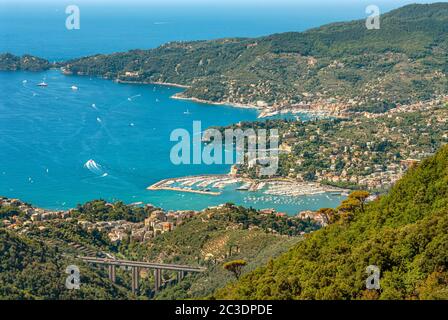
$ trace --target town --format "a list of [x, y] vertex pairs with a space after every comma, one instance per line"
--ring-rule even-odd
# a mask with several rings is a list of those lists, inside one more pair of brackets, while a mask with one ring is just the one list
[[[138, 242], [145, 242], [150, 241], [160, 235], [174, 230], [188, 220], [200, 215], [206, 217], [221, 212], [226, 212], [229, 205], [225, 204], [207, 208], [200, 211], [189, 210], [169, 211], [165, 211], [150, 204], [146, 204], [142, 208], [145, 214], [144, 220], [137, 222], [132, 222], [127, 219], [120, 219], [116, 220], [110, 219], [104, 221], [96, 219], [93, 221], [83, 218], [76, 209], [54, 211], [34, 207], [17, 199], [11, 199], [4, 197], [0, 197], [0, 226], [10, 230], [23, 234], [27, 234], [31, 227], [36, 226], [41, 231], [46, 230], [46, 223], [50, 223], [56, 221], [62, 221], [75, 222], [83, 229], [89, 232], [96, 231], [105, 234], [112, 243], [127, 240]], [[306, 211], [302, 211], [293, 216], [289, 216], [285, 213], [277, 211], [271, 208], [258, 210], [261, 217], [274, 217], [288, 221], [307, 221], [312, 222], [319, 226], [324, 226], [329, 224], [320, 212]], [[105, 206], [112, 208], [117, 204], [109, 203], [105, 202]], [[277, 233], [276, 229], [268, 228], [267, 231], [273, 233]], [[132, 205], [122, 205], [132, 209], [136, 206]], [[248, 225], [249, 229], [258, 227]], [[299, 234], [304, 234], [303, 230], [296, 233]]]
[[[367, 114], [350, 119], [318, 119], [305, 122], [295, 121], [269, 120], [265, 122], [241, 123], [234, 126], [244, 128], [272, 127], [279, 128], [280, 140], [279, 169], [276, 176], [292, 178], [299, 182], [310, 181], [345, 188], [367, 189], [380, 192], [389, 189], [408, 169], [427, 157], [433, 155], [436, 150], [448, 142], [448, 97], [425, 103], [417, 103], [406, 107], [398, 107], [383, 114]], [[252, 167], [245, 164], [237, 167], [236, 172], [239, 176], [256, 178], [258, 166]]]

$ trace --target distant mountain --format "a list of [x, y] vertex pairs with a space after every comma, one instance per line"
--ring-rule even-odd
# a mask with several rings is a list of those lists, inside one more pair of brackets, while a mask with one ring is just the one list
[[[448, 299], [448, 146], [444, 146], [438, 153], [407, 173], [386, 196], [367, 205], [364, 209], [355, 206], [351, 209], [343, 208], [343, 215], [339, 221], [312, 234], [278, 259], [271, 260], [267, 265], [252, 272], [215, 294], [213, 298], [228, 299]], [[366, 267], [375, 264], [380, 270], [380, 290], [366, 290]]]
[[[134, 50], [124, 53], [91, 56], [53, 65], [63, 67], [66, 73], [97, 76], [125, 81], [174, 83], [190, 87], [178, 97], [220, 102], [287, 108], [292, 107], [331, 110], [334, 114], [346, 109], [358, 111], [382, 112], [399, 104], [406, 104], [448, 94], [448, 38], [448, 3], [409, 5], [382, 15], [379, 30], [367, 30], [364, 20], [330, 24], [304, 32], [290, 32], [252, 39], [234, 38], [208, 41], [172, 42], [151, 50]], [[45, 61], [29, 62], [29, 56], [20, 58], [9, 55], [0, 55], [0, 70], [42, 70], [52, 66]]]
[[209, 41], [173, 42], [152, 50], [136, 50], [108, 55], [99, 55], [68, 61], [64, 66], [67, 73], [86, 74], [127, 81], [175, 83], [191, 87], [180, 96], [212, 101], [279, 107], [290, 107], [300, 103], [308, 108], [320, 108], [338, 110], [349, 108], [360, 111], [384, 111], [398, 104], [406, 104], [448, 93], [448, 37], [448, 2], [426, 5], [410, 5], [381, 15], [381, 28], [377, 30], [367, 30], [364, 20], [330, 24], [304, 32], [290, 32], [253, 39], [224, 39]]

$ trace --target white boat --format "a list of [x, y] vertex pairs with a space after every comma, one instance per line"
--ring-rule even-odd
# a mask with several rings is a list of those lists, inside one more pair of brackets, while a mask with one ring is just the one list
[[187, 108], [187, 111], [184, 112], [185, 115], [187, 115], [191, 114]]
[[78, 87], [73, 85], [72, 87], [71, 85], [71, 89], [74, 90], [78, 90]]
[[41, 81], [43, 82], [37, 84], [37, 86], [43, 87], [47, 87], [48, 85], [45, 81]]

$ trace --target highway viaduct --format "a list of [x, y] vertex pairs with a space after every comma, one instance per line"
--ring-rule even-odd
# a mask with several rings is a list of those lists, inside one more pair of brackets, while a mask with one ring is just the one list
[[131, 268], [132, 281], [131, 286], [132, 291], [134, 294], [138, 292], [139, 286], [139, 275], [141, 269], [154, 269], [155, 288], [155, 292], [159, 291], [162, 284], [162, 278], [161, 274], [162, 270], [177, 271], [177, 279], [178, 281], [182, 280], [186, 272], [205, 272], [206, 268], [188, 266], [188, 265], [163, 264], [138, 261], [122, 260], [106, 258], [90, 257], [78, 257], [83, 261], [89, 263], [100, 265], [104, 265], [108, 267], [109, 274], [109, 278], [114, 284], [116, 280], [116, 267], [124, 267]]

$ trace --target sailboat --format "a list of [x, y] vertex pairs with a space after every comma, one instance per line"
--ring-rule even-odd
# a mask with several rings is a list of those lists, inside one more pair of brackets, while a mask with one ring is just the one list
[[184, 114], [187, 115], [191, 114], [188, 109], [185, 111], [184, 110]]
[[36, 85], [42, 87], [46, 87], [49, 85], [44, 81], [41, 82]]

